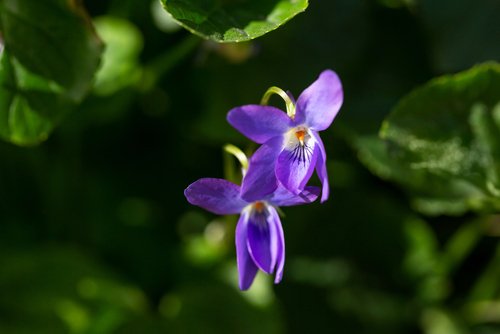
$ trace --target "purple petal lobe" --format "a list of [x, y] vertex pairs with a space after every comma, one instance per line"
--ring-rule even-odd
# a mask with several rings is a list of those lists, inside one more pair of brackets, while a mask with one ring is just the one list
[[310, 140], [308, 145], [302, 145], [298, 143], [291, 147], [288, 146], [279, 154], [276, 166], [276, 176], [283, 186], [291, 192], [297, 195], [302, 191], [313, 173], [318, 154], [318, 149], [314, 141]]
[[247, 290], [251, 286], [259, 268], [255, 264], [248, 251], [247, 242], [248, 214], [248, 212], [244, 212], [240, 217], [236, 227], [235, 238], [237, 258], [237, 264], [239, 276], [239, 288], [242, 290]]
[[276, 190], [269, 199], [268, 201], [274, 205], [279, 207], [282, 206], [292, 206], [306, 204], [314, 202], [320, 194], [320, 188], [312, 186], [306, 186], [304, 190], [300, 194], [295, 194], [291, 192], [285, 188], [280, 184]]
[[227, 118], [228, 122], [235, 128], [250, 139], [260, 144], [262, 144], [274, 137], [283, 135], [291, 125], [291, 120], [286, 113], [276, 108], [270, 106], [254, 105], [247, 105], [235, 108], [229, 111]]
[[247, 201], [250, 202], [261, 200], [274, 191], [277, 187], [277, 181], [275, 173], [276, 160], [283, 147], [283, 137], [278, 137], [272, 139], [264, 144], [254, 153], [249, 162], [249, 168], [242, 182], [241, 191], [241, 197]]
[[299, 97], [297, 103], [297, 110], [295, 118], [295, 124], [305, 124], [310, 128], [317, 131], [324, 130], [330, 126], [338, 112], [343, 102], [343, 89], [339, 78], [336, 73], [330, 70], [325, 70], [320, 74], [319, 78], [306, 89], [302, 93]]
[[270, 274], [274, 271], [279, 251], [279, 245], [277, 231], [273, 222], [273, 216], [270, 210], [270, 207], [266, 205], [266, 208], [262, 211], [252, 210], [250, 214], [248, 226], [248, 236], [247, 243], [249, 252], [256, 265], [263, 271]]
[[326, 158], [326, 152], [322, 141], [318, 133], [312, 130], [312, 135], [313, 135], [317, 143], [319, 149], [320, 155], [319, 153], [315, 168], [319, 178], [322, 184], [322, 188], [321, 203], [325, 202], [329, 196], [329, 184], [326, 163], [327, 159]]
[[241, 199], [240, 194], [240, 187], [226, 180], [213, 178], [203, 178], [194, 182], [185, 189], [184, 194], [189, 203], [203, 208], [213, 213], [221, 215], [241, 213], [240, 212], [248, 203]]
[[275, 284], [279, 283], [282, 279], [285, 260], [285, 250], [284, 235], [281, 223], [279, 216], [274, 207], [269, 207], [270, 215], [270, 224], [272, 229], [274, 229], [277, 236], [277, 254], [276, 265]]

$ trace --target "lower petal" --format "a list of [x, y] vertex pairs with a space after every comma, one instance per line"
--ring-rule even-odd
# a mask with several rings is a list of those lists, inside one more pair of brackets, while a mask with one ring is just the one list
[[270, 207], [270, 216], [271, 214], [270, 220], [271, 228], [274, 229], [277, 237], [277, 247], [276, 270], [274, 283], [277, 284], [282, 280], [285, 260], [285, 248], [284, 235], [281, 223], [279, 216], [274, 207]]
[[241, 216], [236, 227], [235, 238], [237, 258], [237, 264], [239, 275], [239, 288], [242, 290], [247, 290], [251, 286], [256, 275], [257, 274], [258, 268], [254, 263], [248, 251], [247, 242], [248, 213], [244, 212]]
[[319, 187], [311, 186], [306, 186], [302, 192], [298, 194], [294, 194], [292, 193], [281, 185], [280, 184], [276, 190], [268, 200], [269, 202], [278, 207], [282, 207], [299, 205], [312, 203], [317, 199], [321, 191]]
[[248, 225], [248, 235], [247, 242], [250, 255], [254, 261], [254, 262], [260, 269], [268, 274], [272, 274], [274, 270], [279, 251], [279, 245], [277, 231], [275, 227], [274, 218], [271, 209], [275, 211], [274, 208], [268, 207], [265, 211], [260, 213], [256, 212], [251, 213]]
[[316, 143], [310, 140], [309, 145], [303, 145], [297, 144], [296, 146], [289, 148], [285, 148], [278, 157], [276, 167], [276, 174], [277, 178], [286, 189], [295, 194], [299, 194], [304, 188], [313, 173], [315, 164], [319, 153]]
[[319, 152], [318, 157], [315, 168], [319, 178], [322, 184], [322, 188], [321, 203], [325, 202], [329, 196], [329, 184], [326, 163], [327, 159], [326, 158], [326, 152], [322, 141], [318, 133], [314, 131], [311, 131], [316, 141]]

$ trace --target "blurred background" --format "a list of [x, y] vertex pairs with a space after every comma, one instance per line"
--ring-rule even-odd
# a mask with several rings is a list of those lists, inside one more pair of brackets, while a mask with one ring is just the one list
[[[356, 137], [376, 135], [384, 118], [404, 95], [436, 76], [461, 71], [483, 61], [500, 59], [500, 6], [498, 0], [347, 0], [311, 1], [309, 8], [284, 26], [250, 43], [218, 44], [198, 38], [174, 24], [156, 0], [84, 0], [85, 5], [107, 50], [93, 89], [77, 111], [66, 117], [45, 143], [29, 149], [0, 142], [0, 333], [417, 333], [440, 334], [470, 333], [487, 334], [500, 333], [500, 276], [499, 217], [494, 215], [424, 216], [413, 209], [404, 190], [371, 174], [358, 158]], [[346, 101], [332, 127], [322, 133], [329, 159], [328, 166], [332, 190], [329, 202], [285, 209], [283, 221], [287, 249], [284, 279], [279, 286], [261, 272], [249, 292], [238, 291], [234, 238], [235, 217], [219, 217], [187, 204], [182, 191], [197, 178], [230, 176], [237, 167], [233, 160], [223, 156], [222, 145], [232, 143], [247, 151], [257, 148], [228, 125], [224, 117], [231, 107], [258, 102], [268, 87], [275, 85], [298, 96], [326, 67], [335, 70], [343, 81]], [[284, 107], [277, 97], [275, 105]]]

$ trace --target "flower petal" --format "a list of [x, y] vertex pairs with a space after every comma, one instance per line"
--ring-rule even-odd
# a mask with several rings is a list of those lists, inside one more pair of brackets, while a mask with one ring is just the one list
[[283, 147], [283, 137], [278, 137], [272, 139], [264, 144], [254, 153], [249, 162], [249, 168], [242, 182], [241, 191], [241, 197], [247, 201], [250, 202], [261, 200], [271, 193], [276, 189], [278, 184], [275, 173], [276, 160]]
[[274, 205], [279, 207], [282, 206], [292, 206], [311, 203], [315, 201], [318, 197], [320, 193], [320, 188], [312, 186], [306, 186], [304, 190], [300, 194], [295, 194], [291, 192], [285, 188], [280, 184], [276, 190], [269, 199], [268, 201]]
[[241, 199], [240, 194], [240, 187], [226, 180], [213, 178], [203, 178], [194, 182], [185, 189], [184, 194], [190, 204], [199, 206], [213, 213], [221, 215], [241, 213], [240, 212], [248, 203]]
[[239, 288], [242, 290], [247, 290], [251, 285], [257, 273], [258, 269], [250, 255], [248, 251], [247, 242], [248, 213], [249, 212], [243, 212], [239, 219], [236, 227], [235, 238], [236, 249], [237, 257], [237, 264], [239, 276]]
[[277, 178], [282, 185], [291, 192], [297, 195], [302, 191], [313, 173], [318, 154], [318, 149], [316, 144], [313, 140], [309, 141], [309, 146], [302, 146], [298, 144], [292, 147], [285, 147], [278, 157], [276, 165], [276, 174]]
[[327, 159], [326, 158], [326, 152], [322, 141], [318, 133], [312, 130], [311, 132], [315, 139], [317, 143], [319, 149], [320, 155], [319, 153], [315, 168], [319, 178], [322, 184], [322, 188], [321, 203], [325, 202], [329, 196], [329, 184], [326, 163]]
[[274, 137], [283, 135], [291, 125], [291, 120], [286, 113], [274, 107], [258, 105], [244, 105], [246, 106], [237, 107], [229, 111], [227, 118], [228, 122], [235, 128], [250, 139], [260, 144], [262, 144]]
[[276, 263], [275, 284], [279, 283], [282, 279], [285, 260], [285, 248], [284, 235], [281, 222], [279, 216], [274, 207], [269, 206], [270, 216], [270, 223], [272, 228], [274, 229], [277, 236], [277, 256]]
[[256, 265], [263, 271], [271, 275], [274, 270], [279, 252], [278, 236], [273, 219], [272, 210], [276, 211], [268, 205], [265, 210], [261, 212], [254, 210], [250, 213], [247, 232], [248, 234], [247, 243], [249, 252]]
[[297, 109], [295, 119], [296, 125], [305, 124], [310, 128], [317, 131], [324, 130], [330, 126], [338, 112], [343, 102], [343, 89], [339, 78], [336, 73], [330, 70], [325, 70], [320, 75], [318, 79], [302, 92], [297, 101]]

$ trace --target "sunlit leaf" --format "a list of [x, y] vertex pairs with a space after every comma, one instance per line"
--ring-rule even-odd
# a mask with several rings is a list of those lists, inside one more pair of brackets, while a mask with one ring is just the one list
[[182, 25], [194, 34], [219, 42], [239, 42], [254, 39], [275, 29], [306, 9], [308, 5], [308, 0], [256, 0], [222, 1], [212, 0], [208, 1], [200, 0], [161, 0], [166, 10]]
[[492, 63], [488, 63], [456, 75], [439, 78], [416, 90], [402, 100], [394, 109], [383, 125], [381, 135], [385, 142], [373, 138], [358, 145], [362, 161], [381, 177], [396, 181], [409, 190], [417, 208], [426, 213], [439, 214], [443, 213], [460, 214], [470, 209], [479, 210], [496, 210], [500, 205], [499, 165], [500, 161], [500, 126], [499, 117], [500, 65]]
[[[445, 213], [452, 215], [460, 215], [467, 211], [471, 203], [480, 202], [486, 198], [481, 190], [459, 179], [452, 179], [431, 174], [423, 170], [412, 169], [393, 158], [387, 142], [375, 136], [364, 136], [356, 139], [355, 144], [360, 160], [376, 175], [383, 179], [397, 182], [407, 191], [414, 208], [421, 212], [431, 215], [437, 215]], [[432, 187], [428, 186], [432, 183]]]

